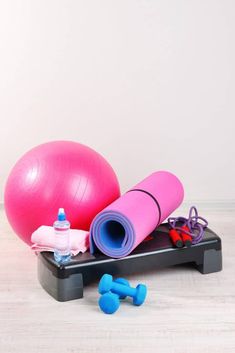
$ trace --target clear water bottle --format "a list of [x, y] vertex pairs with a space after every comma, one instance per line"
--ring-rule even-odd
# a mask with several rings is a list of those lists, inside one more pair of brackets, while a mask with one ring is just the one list
[[60, 264], [62, 264], [68, 262], [71, 258], [70, 237], [70, 223], [67, 219], [66, 221], [66, 216], [63, 208], [60, 208], [58, 212], [58, 217], [56, 221], [55, 221], [53, 225], [55, 233], [56, 246], [54, 250], [54, 257], [56, 261]]

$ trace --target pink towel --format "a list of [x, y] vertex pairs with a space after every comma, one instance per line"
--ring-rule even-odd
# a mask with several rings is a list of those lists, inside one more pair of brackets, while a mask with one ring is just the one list
[[[37, 230], [32, 233], [31, 240], [33, 244], [31, 247], [35, 252], [49, 251], [54, 252], [56, 246], [56, 242], [54, 228], [51, 226], [40, 226]], [[89, 247], [89, 232], [81, 230], [74, 229], [70, 229], [70, 241], [71, 251], [72, 255], [76, 255], [80, 252], [84, 253]]]

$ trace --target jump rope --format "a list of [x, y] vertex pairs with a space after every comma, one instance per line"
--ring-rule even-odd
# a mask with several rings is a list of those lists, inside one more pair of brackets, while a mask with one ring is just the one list
[[205, 228], [209, 225], [206, 219], [198, 215], [198, 212], [195, 206], [192, 206], [189, 211], [189, 215], [188, 218], [182, 217], [183, 216], [177, 217], [168, 217], [168, 223], [170, 227], [169, 235], [173, 243], [177, 247], [189, 246], [199, 243], [202, 239], [204, 234]]

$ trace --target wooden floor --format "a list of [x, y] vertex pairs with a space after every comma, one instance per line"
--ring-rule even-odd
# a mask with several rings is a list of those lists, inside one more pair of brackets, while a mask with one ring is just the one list
[[86, 289], [84, 299], [61, 303], [54, 300], [41, 288], [37, 280], [36, 263], [36, 257], [13, 233], [8, 224], [3, 211], [1, 209], [0, 218], [0, 353], [37, 353], [98, 352], [109, 353], [128, 352], [153, 353], [200, 353], [235, 352], [235, 211], [207, 212], [202, 213], [209, 219], [210, 227], [222, 237], [223, 247], [223, 271], [218, 273], [203, 275], [192, 268], [179, 266], [136, 276], [130, 276], [129, 279], [134, 286], [139, 282], [147, 283], [148, 289], [148, 295], [146, 303], [140, 307], [135, 307], [128, 303], [123, 303], [116, 314], [109, 316], [100, 312], [97, 303], [98, 296], [96, 283]]

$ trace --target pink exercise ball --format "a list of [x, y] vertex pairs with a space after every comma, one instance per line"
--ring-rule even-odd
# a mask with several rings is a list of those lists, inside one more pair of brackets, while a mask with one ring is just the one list
[[92, 221], [96, 214], [120, 196], [120, 190], [118, 181], [115, 172], [107, 161], [99, 154], [90, 148], [79, 143], [67, 141], [54, 141], [37, 146], [25, 154], [16, 164], [13, 168], [8, 178], [5, 189], [5, 209], [9, 222], [16, 233], [23, 241], [30, 245], [32, 232], [42, 225], [52, 225], [57, 216], [58, 208], [62, 207], [64, 208], [68, 219], [71, 223], [71, 228], [88, 230]]

